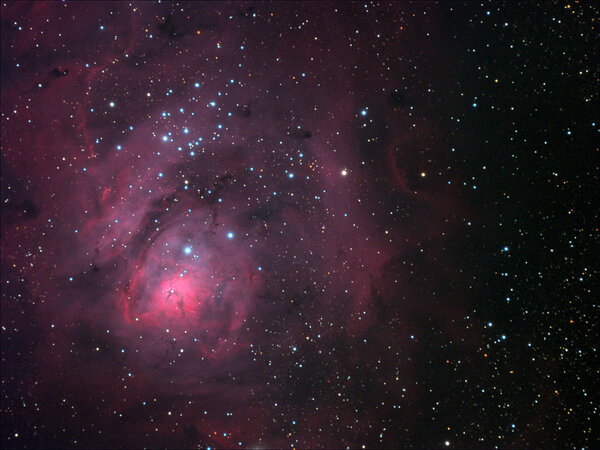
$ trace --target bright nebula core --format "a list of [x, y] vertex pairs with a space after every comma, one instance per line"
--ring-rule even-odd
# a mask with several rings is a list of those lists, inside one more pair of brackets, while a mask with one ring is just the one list
[[479, 298], [517, 296], [492, 280], [501, 272], [488, 257], [506, 261], [520, 247], [505, 234], [492, 231], [499, 221], [475, 196], [487, 187], [469, 129], [495, 104], [492, 96], [472, 94], [465, 68], [454, 61], [467, 55], [468, 39], [458, 31], [470, 8], [428, 3], [277, 2], [273, 3], [163, 2], [4, 2], [2, 8], [2, 437], [4, 448], [287, 448], [523, 446], [525, 422], [539, 420], [531, 406], [508, 418], [497, 410], [494, 384], [510, 370], [490, 361], [509, 359], [489, 346], [519, 341], [509, 320], [502, 321], [495, 306], [477, 303]]

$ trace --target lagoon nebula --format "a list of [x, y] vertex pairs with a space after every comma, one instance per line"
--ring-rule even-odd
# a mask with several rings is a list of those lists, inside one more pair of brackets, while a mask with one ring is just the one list
[[[540, 332], [582, 322], [586, 309], [571, 303], [547, 308], [535, 299], [558, 284], [574, 293], [568, 299], [584, 298], [590, 267], [585, 264], [586, 241], [571, 235], [582, 223], [545, 224], [547, 240], [559, 235], [553, 247], [583, 275], [576, 285], [563, 285], [563, 276], [540, 277], [536, 292], [528, 273], [558, 267], [531, 262], [548, 244], [533, 230], [554, 204], [534, 201], [559, 189], [577, 189], [559, 182], [578, 173], [567, 166], [556, 179], [548, 156], [541, 167], [531, 163], [548, 139], [557, 147], [576, 136], [515, 123], [515, 114], [534, 103], [520, 94], [534, 88], [517, 77], [508, 45], [529, 26], [508, 8], [472, 4], [313, 2], [250, 3], [186, 2], [66, 2], [6, 2], [2, 4], [2, 442], [4, 448], [243, 448], [475, 447], [585, 444], [592, 437], [589, 409], [581, 390], [592, 370], [577, 368], [582, 378], [563, 393], [560, 380], [577, 367], [561, 360]], [[568, 129], [584, 135], [594, 129], [582, 110]], [[557, 9], [565, 21], [585, 22], [588, 12]], [[538, 70], [547, 57], [533, 52], [525, 56]], [[578, 191], [563, 194], [577, 203], [574, 212], [587, 201]], [[528, 189], [525, 180], [543, 179], [543, 192]], [[546, 18], [555, 11], [540, 5], [539, 14]], [[559, 86], [548, 70], [545, 86]], [[578, 96], [593, 95], [584, 83]], [[488, 39], [500, 55], [490, 54]], [[584, 344], [566, 340], [583, 351]]]

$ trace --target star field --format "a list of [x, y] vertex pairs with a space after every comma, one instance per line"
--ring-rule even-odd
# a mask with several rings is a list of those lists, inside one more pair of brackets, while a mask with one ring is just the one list
[[1, 296], [1, 430], [3, 448], [590, 448], [598, 444], [597, 300], [594, 287], [598, 274], [598, 139], [597, 4], [577, 2], [501, 3], [407, 2], [62, 2], [2, 2]]

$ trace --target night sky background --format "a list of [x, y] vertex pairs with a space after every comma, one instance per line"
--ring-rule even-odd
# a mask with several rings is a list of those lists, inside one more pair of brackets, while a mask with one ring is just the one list
[[3, 448], [276, 448], [405, 447], [436, 448], [593, 447], [598, 445], [598, 253], [598, 130], [598, 3], [577, 1], [429, 3], [316, 2], [294, 3], [6, 2], [1, 3], [1, 252], [1, 444]]

